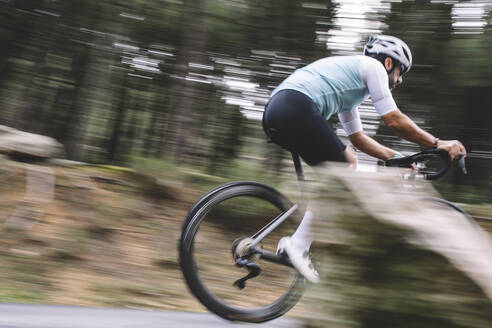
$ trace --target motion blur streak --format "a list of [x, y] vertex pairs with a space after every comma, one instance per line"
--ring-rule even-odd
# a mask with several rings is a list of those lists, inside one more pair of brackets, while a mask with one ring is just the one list
[[[264, 158], [273, 153], [275, 159], [254, 163], [258, 167], [277, 172], [282, 159], [289, 155], [265, 144], [259, 120], [271, 91], [290, 73], [316, 59], [332, 55], [358, 54], [369, 34], [387, 33], [406, 40], [414, 53], [415, 65], [395, 94], [398, 106], [422, 126], [441, 138], [458, 138], [464, 142], [470, 153], [468, 164], [470, 175], [465, 178], [453, 173], [438, 187], [444, 191], [454, 189], [447, 195], [458, 200], [478, 202], [490, 201], [491, 110], [488, 96], [492, 90], [491, 39], [491, 2], [483, 0], [461, 1], [442, 0], [416, 1], [295, 0], [286, 2], [250, 0], [219, 1], [201, 0], [132, 2], [83, 0], [75, 3], [56, 1], [0, 1], [0, 40], [2, 44], [0, 55], [0, 124], [53, 137], [64, 144], [69, 158], [91, 162], [132, 165], [136, 158], [157, 158], [190, 165], [214, 174], [224, 174], [237, 158]], [[360, 108], [365, 131], [377, 139], [404, 152], [416, 151], [415, 146], [397, 139], [382, 125], [369, 101]], [[360, 154], [362, 162], [374, 164], [374, 160]]]

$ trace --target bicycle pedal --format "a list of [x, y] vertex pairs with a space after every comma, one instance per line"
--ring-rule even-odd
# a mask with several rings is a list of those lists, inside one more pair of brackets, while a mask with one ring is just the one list
[[233, 287], [234, 286], [241, 290], [245, 288], [246, 284], [245, 285], [245, 281], [244, 281], [240, 279], [236, 281], [233, 283]]

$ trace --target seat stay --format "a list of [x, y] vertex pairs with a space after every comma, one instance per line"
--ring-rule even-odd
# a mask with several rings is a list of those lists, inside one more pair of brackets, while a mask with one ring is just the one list
[[262, 240], [267, 236], [289, 217], [294, 211], [298, 209], [299, 205], [298, 204], [294, 204], [293, 206], [286, 211], [280, 214], [260, 230], [251, 237], [253, 240], [250, 247], [254, 247], [255, 246]]

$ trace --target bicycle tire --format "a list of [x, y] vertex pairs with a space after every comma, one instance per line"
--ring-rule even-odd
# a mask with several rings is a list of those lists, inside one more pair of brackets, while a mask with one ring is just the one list
[[427, 197], [423, 199], [426, 200], [443, 205], [459, 213], [473, 226], [476, 231], [480, 231], [480, 233], [485, 233], [478, 223], [477, 222], [470, 214], [454, 203], [451, 202], [441, 198], [433, 197]]
[[305, 282], [304, 278], [296, 272], [295, 277], [289, 287], [281, 296], [271, 303], [261, 307], [250, 309], [242, 308], [228, 304], [210, 290], [201, 279], [194, 254], [194, 248], [195, 236], [200, 226], [210, 211], [226, 200], [245, 196], [257, 198], [267, 202], [282, 212], [291, 207], [292, 203], [276, 190], [266, 185], [249, 181], [240, 181], [224, 184], [214, 189], [198, 200], [189, 212], [183, 225], [179, 246], [179, 261], [182, 273], [190, 291], [208, 310], [227, 320], [257, 323], [268, 321], [283, 315], [295, 305], [303, 294]]
[[455, 204], [444, 199], [435, 197], [427, 197], [423, 199], [426, 200], [439, 203], [448, 207], [460, 213], [469, 221], [474, 225], [478, 227], [478, 225], [471, 215]]

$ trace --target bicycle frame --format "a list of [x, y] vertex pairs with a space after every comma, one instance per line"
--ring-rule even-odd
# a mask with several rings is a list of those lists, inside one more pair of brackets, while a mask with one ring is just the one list
[[[293, 206], [283, 213], [280, 214], [271, 221], [251, 237], [252, 241], [248, 246], [249, 250], [248, 253], [248, 257], [254, 254], [258, 254], [264, 259], [273, 262], [290, 266], [292, 266], [290, 262], [285, 257], [274, 254], [270, 252], [265, 251], [260, 248], [256, 247], [260, 242], [272, 232], [281, 224], [287, 219], [300, 207], [300, 203], [295, 203]], [[296, 173], [299, 184], [299, 189], [302, 196], [301, 182], [304, 181], [304, 175], [300, 158], [298, 154], [292, 152], [292, 160], [293, 158]]]
[[[218, 315], [229, 320], [251, 322], [263, 322], [279, 317], [291, 309], [301, 297], [306, 280], [295, 270], [288, 256], [263, 249], [260, 243], [289, 218], [294, 221], [298, 221], [309, 201], [309, 195], [305, 194], [303, 188], [304, 177], [300, 158], [297, 154], [292, 153], [294, 164], [299, 185], [300, 197], [294, 204], [278, 191], [267, 185], [251, 181], [236, 181], [221, 185], [208, 192], [199, 199], [188, 213], [183, 228], [179, 246], [180, 256], [180, 266], [187, 284], [192, 292], [203, 305]], [[267, 202], [276, 211], [273, 219], [265, 218], [268, 222], [263, 226], [251, 233], [249, 237], [240, 236], [232, 242], [232, 254], [235, 265], [248, 271], [245, 276], [233, 282], [233, 286], [243, 290], [248, 280], [256, 277], [262, 272], [258, 259], [286, 267], [293, 268], [295, 273], [293, 277], [289, 274], [290, 285], [284, 293], [273, 301], [267, 300], [267, 304], [254, 309], [245, 309], [223, 300], [223, 297], [208, 288], [208, 283], [202, 280], [194, 253], [195, 237], [202, 222], [206, 222], [209, 212], [227, 200], [236, 197], [255, 197], [263, 202]], [[394, 166], [407, 167], [422, 152], [393, 162]], [[462, 210], [447, 201], [438, 199], [429, 199], [440, 203], [464, 214]], [[386, 161], [386, 165], [390, 167], [391, 162]], [[268, 280], [259, 282], [268, 284]], [[424, 159], [421, 155], [418, 159]], [[429, 154], [428, 150], [425, 155]]]
[[[291, 152], [297, 178], [299, 185], [299, 189], [301, 196], [301, 201], [295, 204], [289, 209], [283, 213], [281, 213], [251, 237], [252, 242], [248, 246], [247, 258], [255, 254], [260, 254], [260, 257], [272, 262], [290, 265], [290, 261], [283, 260], [282, 257], [263, 250], [257, 247], [258, 244], [288, 218], [298, 209], [300, 208], [303, 201], [302, 182], [305, 181], [303, 170], [300, 158], [297, 153]], [[423, 178], [429, 180], [434, 180], [443, 176], [450, 167], [451, 161], [447, 152], [439, 149], [429, 149], [409, 156], [386, 161], [386, 166], [391, 166], [408, 167], [409, 164], [415, 162], [421, 162], [434, 156], [440, 156], [444, 162], [444, 166], [436, 174], [427, 174], [423, 175]], [[459, 165], [466, 175], [466, 171], [464, 162], [464, 158], [460, 158]], [[412, 180], [416, 178], [413, 173]], [[401, 180], [405, 180], [403, 176]], [[447, 205], [454, 206], [449, 204]]]
[[251, 247], [256, 245], [267, 236], [274, 230], [282, 223], [298, 208], [299, 208], [299, 204], [294, 204], [290, 209], [283, 213], [278, 216], [270, 222], [253, 236], [252, 239], [253, 239], [253, 243], [251, 243]]

